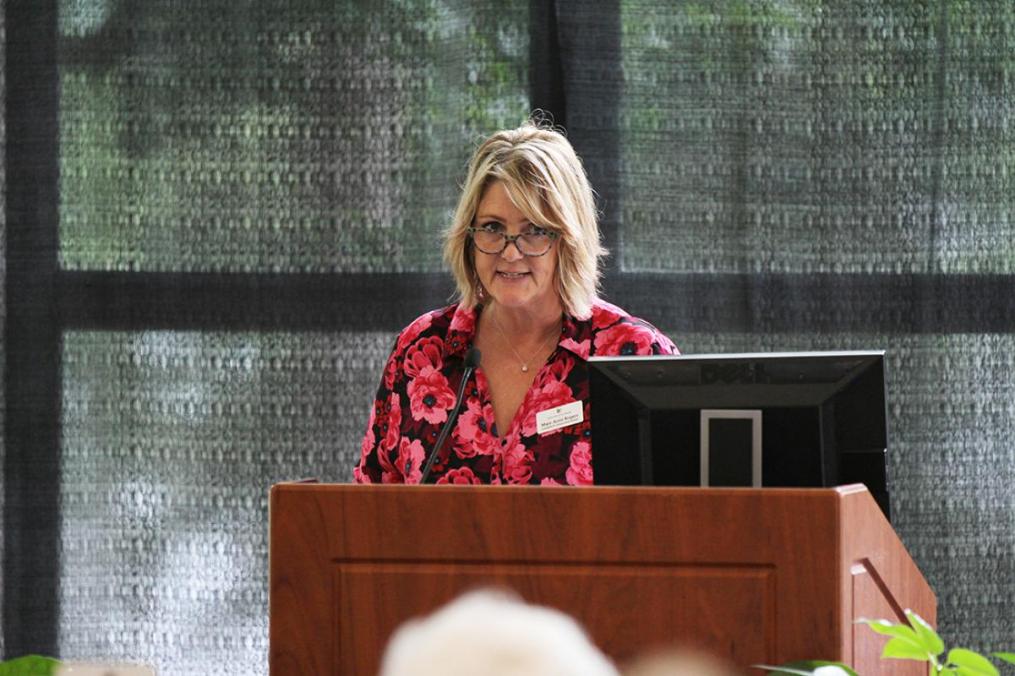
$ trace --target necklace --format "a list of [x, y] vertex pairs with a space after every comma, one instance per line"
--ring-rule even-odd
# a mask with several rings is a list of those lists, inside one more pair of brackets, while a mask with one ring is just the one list
[[524, 359], [515, 348], [503, 329], [495, 314], [490, 315], [503, 338], [520, 363], [521, 371], [526, 374], [529, 370], [529, 364], [539, 353], [543, 351], [551, 339], [560, 333], [559, 327], [544, 340], [533, 354], [528, 359]]

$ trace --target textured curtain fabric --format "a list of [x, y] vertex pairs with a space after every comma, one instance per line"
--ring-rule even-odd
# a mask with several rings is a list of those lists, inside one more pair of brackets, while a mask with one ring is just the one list
[[[890, 461], [894, 526], [938, 595], [940, 628], [948, 641], [996, 650], [1012, 642], [1008, 600], [1015, 589], [1015, 443], [1015, 362], [1010, 322], [992, 320], [1013, 290], [1010, 276], [1015, 270], [1015, 31], [1015, 8], [1008, 2], [800, 2], [672, 3], [630, 0], [621, 3], [622, 94], [619, 99], [619, 265], [624, 272], [739, 273], [744, 280], [742, 332], [716, 333], [703, 324], [691, 332], [657, 317], [685, 352], [805, 349], [880, 348], [888, 350]], [[822, 323], [855, 325], [849, 315], [866, 315], [890, 294], [904, 295], [913, 306], [846, 332], [817, 330]], [[1007, 282], [980, 295], [907, 293], [915, 277], [933, 290], [992, 275], [1004, 275]], [[764, 310], [793, 314], [799, 324], [773, 332]], [[585, 81], [582, 88], [594, 91], [600, 82]]]
[[[127, 658], [150, 662], [168, 675], [267, 673], [267, 489], [275, 481], [309, 476], [347, 482], [358, 453], [369, 401], [396, 330], [413, 318], [403, 294], [421, 309], [443, 301], [439, 244], [470, 150], [481, 135], [521, 122], [547, 90], [599, 193], [610, 258], [606, 295], [664, 328], [685, 353], [858, 348], [887, 350], [892, 508], [895, 527], [938, 595], [940, 627], [948, 643], [984, 649], [1012, 649], [1007, 601], [1015, 592], [1015, 347], [1010, 298], [1015, 292], [1015, 9], [1009, 2], [768, 0], [707, 3], [625, 0], [614, 2], [287, 2], [72, 0], [32, 3], [6, 1], [0, 38], [15, 46], [0, 75], [56, 91], [52, 126], [7, 98], [9, 118], [36, 131], [56, 170], [42, 173], [59, 208], [1, 222], [7, 233], [50, 228], [54, 285], [19, 262], [40, 252], [11, 236], [3, 257], [20, 263], [1, 307], [24, 308], [38, 298], [58, 340], [42, 346], [44, 359], [23, 359], [26, 324], [6, 324], [5, 396], [18, 395], [17, 407], [6, 406], [4, 505], [3, 650], [25, 645], [25, 633], [53, 633], [51, 645], [67, 658]], [[305, 277], [329, 290], [369, 294], [372, 308], [315, 321], [261, 325], [272, 291], [300, 285]], [[56, 488], [42, 499], [60, 518], [34, 533], [32, 491], [10, 477], [47, 452], [59, 468]], [[52, 538], [55, 577], [17, 565], [9, 543]], [[52, 29], [50, 71], [20, 45], [47, 39], [23, 28], [47, 17]], [[251, 291], [221, 307], [191, 296], [237, 279]], [[38, 188], [14, 165], [0, 179], [20, 205]], [[17, 415], [48, 421], [50, 438], [11, 425]], [[52, 627], [15, 627], [13, 613], [25, 607]], [[52, 381], [52, 400], [27, 395]]]
[[[1015, 589], [1015, 443], [1015, 340], [1010, 333], [997, 333], [989, 316], [1004, 299], [989, 294], [951, 298], [916, 294], [906, 320], [879, 319], [869, 331], [817, 332], [811, 320], [868, 313], [867, 306], [880, 303], [856, 277], [885, 274], [879, 293], [901, 293], [913, 273], [946, 287], [960, 276], [1015, 273], [1015, 49], [1015, 9], [1010, 3], [780, 2], [684, 4], [630, 0], [621, 8], [623, 93], [620, 102], [620, 268], [634, 272], [744, 273], [757, 280], [741, 300], [749, 309], [744, 333], [717, 334], [700, 325], [694, 334], [658, 318], [685, 352], [803, 349], [882, 348], [888, 351], [892, 501], [896, 529], [939, 596], [940, 628], [949, 641], [998, 649], [1012, 642], [1008, 600]], [[795, 312], [800, 325], [773, 334], [761, 307]], [[970, 320], [948, 326], [938, 318], [962, 313]], [[820, 291], [821, 278], [839, 279], [830, 291]], [[1011, 278], [998, 294], [1012, 294]], [[782, 284], [766, 284], [774, 273]]]
[[170, 2], [67, 2], [60, 5], [59, 34], [61, 177], [60, 264], [70, 270], [281, 272], [440, 271], [440, 250], [432, 243], [453, 202], [467, 152], [481, 133], [516, 122], [527, 110], [527, 11], [524, 3], [406, 1], [393, 3], [242, 2], [174, 0]]
[[[6, 161], [0, 164], [0, 271], [6, 272]], [[5, 13], [0, 10], [0, 107], [6, 108], [6, 30]], [[2, 467], [5, 459], [5, 447], [3, 431], [6, 414], [5, 390], [0, 387], [0, 467]], [[6, 314], [6, 284], [0, 287], [0, 336], [4, 334]], [[0, 608], [3, 604], [3, 593], [5, 572], [2, 563], [4, 559], [4, 538], [0, 536]], [[6, 116], [0, 116], [0, 151], [6, 151]], [[0, 382], [4, 381], [3, 367], [6, 361], [4, 340], [0, 338]], [[3, 531], [4, 497], [4, 485], [0, 480], [0, 535]], [[0, 655], [5, 654], [5, 645], [2, 621], [0, 619]]]
[[[6, 539], [55, 538], [49, 554], [59, 562], [55, 581], [15, 561], [6, 566], [5, 636], [8, 650], [55, 650], [65, 658], [132, 659], [154, 664], [161, 674], [260, 674], [267, 670], [267, 498], [272, 482], [302, 477], [349, 482], [380, 370], [393, 342], [396, 323], [384, 317], [400, 289], [371, 274], [440, 272], [440, 231], [447, 222], [470, 150], [488, 130], [516, 125], [528, 114], [528, 4], [483, 2], [320, 3], [177, 0], [161, 3], [93, 0], [49, 5], [58, 91], [55, 175], [39, 172], [55, 186], [60, 211], [54, 223], [39, 217], [32, 227], [55, 230], [55, 284], [88, 307], [51, 297], [58, 334], [52, 370], [59, 390], [53, 402], [24, 402], [55, 431], [57, 449], [40, 448], [29, 430], [6, 448], [13, 468], [26, 473], [38, 450], [58, 459], [58, 492], [19, 499]], [[264, 309], [280, 316], [279, 301], [259, 296], [306, 276], [317, 289], [363, 288], [379, 319], [331, 305], [337, 316], [260, 329]], [[215, 307], [195, 296], [238, 278], [250, 305]], [[48, 3], [17, 3], [11, 14], [34, 40]], [[48, 84], [37, 54], [25, 48], [16, 64], [34, 74], [39, 85], [25, 84], [30, 96]], [[57, 528], [33, 530], [31, 513], [46, 504], [60, 515]], [[28, 264], [21, 294], [37, 293]], [[447, 298], [418, 299], [413, 313]], [[22, 366], [30, 383], [41, 366]], [[26, 244], [24, 258], [40, 254]], [[20, 195], [33, 190], [22, 178]]]
[[[440, 271], [439, 232], [453, 206], [465, 159], [482, 132], [516, 123], [527, 113], [527, 5], [513, 2], [286, 3], [182, 0], [170, 2], [61, 3], [59, 19], [60, 121], [60, 265], [67, 270], [318, 274]], [[221, 664], [220, 673], [246, 675], [264, 672], [267, 640], [267, 487], [280, 480], [314, 475], [328, 481], [349, 481], [372, 392], [394, 333], [367, 331], [350, 315], [329, 332], [66, 331], [63, 335], [60, 625], [59, 644], [62, 655], [132, 655], [159, 665], [161, 674], [206, 673], [208, 663]]]

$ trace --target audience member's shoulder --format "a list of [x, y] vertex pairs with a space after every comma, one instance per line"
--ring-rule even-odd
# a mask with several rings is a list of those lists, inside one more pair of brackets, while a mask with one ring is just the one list
[[623, 672], [624, 676], [743, 676], [742, 672], [729, 662], [714, 655], [694, 650], [675, 648], [671, 649], [643, 654], [625, 668]]

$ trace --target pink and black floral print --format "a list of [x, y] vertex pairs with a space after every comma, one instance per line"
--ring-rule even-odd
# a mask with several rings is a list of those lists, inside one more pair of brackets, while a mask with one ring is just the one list
[[[508, 430], [497, 430], [487, 381], [480, 365], [466, 386], [466, 397], [453, 430], [433, 467], [431, 479], [439, 484], [484, 484], [591, 485], [593, 477], [594, 458], [589, 413], [587, 358], [593, 356], [676, 354], [675, 345], [653, 326], [604, 301], [597, 301], [588, 320], [565, 316], [557, 348], [537, 374]], [[464, 355], [472, 343], [480, 308], [469, 309], [454, 305], [420, 316], [401, 332], [385, 367], [361, 447], [361, 457], [353, 476], [359, 483], [419, 483], [422, 466], [455, 402], [455, 393], [462, 379]], [[538, 412], [576, 401], [583, 402], [583, 422], [539, 434], [536, 418]]]

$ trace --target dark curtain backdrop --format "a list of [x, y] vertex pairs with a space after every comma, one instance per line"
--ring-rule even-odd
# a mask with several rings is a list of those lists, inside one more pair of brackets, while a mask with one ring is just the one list
[[888, 350], [892, 507], [895, 527], [938, 594], [941, 631], [948, 642], [984, 649], [1013, 648], [1008, 604], [1015, 588], [1015, 6], [1008, 2], [772, 0], [674, 3], [658, 0], [317, 2], [250, 0], [5, 0], [2, 22], [3, 264], [3, 515], [0, 649], [9, 657], [34, 650], [72, 658], [131, 658], [156, 664], [163, 675], [266, 673], [267, 489], [275, 481], [306, 476], [349, 481], [369, 403], [394, 333], [420, 311], [443, 303], [451, 291], [438, 248], [471, 147], [493, 129], [518, 125], [535, 106], [552, 112], [583, 156], [599, 196], [610, 259], [606, 297], [657, 323], [687, 352], [876, 348]]
[[[6, 275], [6, 161], [0, 164], [0, 267]], [[0, 10], [0, 103], [6, 103], [6, 12]], [[4, 560], [3, 516], [4, 512], [4, 482], [0, 479], [0, 562]], [[6, 317], [6, 284], [0, 287], [0, 335], [3, 335]], [[4, 429], [4, 422], [6, 417], [5, 388], [0, 388], [0, 430]], [[6, 148], [6, 115], [0, 115], [0, 148]], [[0, 382], [4, 382], [5, 351], [5, 341], [0, 340]], [[2, 563], [0, 563], [0, 608], [4, 605], [3, 591], [5, 575]], [[0, 467], [2, 467], [5, 455], [4, 433], [0, 431]], [[5, 643], [3, 627], [0, 623], [0, 656], [5, 655]]]

